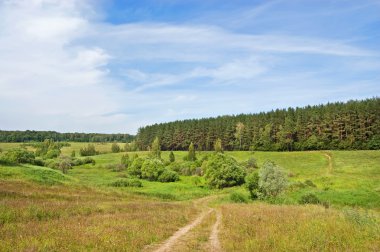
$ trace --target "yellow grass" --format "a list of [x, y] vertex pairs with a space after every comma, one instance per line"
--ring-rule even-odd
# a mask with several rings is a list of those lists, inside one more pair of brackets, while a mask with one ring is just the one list
[[263, 204], [251, 204], [249, 205], [230, 204], [221, 206], [223, 217], [223, 222], [221, 232], [221, 241], [222, 245], [226, 251], [380, 251], [380, 240], [378, 220], [360, 214], [354, 215], [354, 218], [350, 218], [341, 212], [317, 206], [279, 206]]
[[164, 240], [179, 228], [189, 222], [198, 212], [192, 204], [187, 202], [177, 203], [160, 202], [139, 196], [117, 192], [102, 192], [87, 188], [49, 187], [40, 186], [23, 182], [0, 181], [0, 251], [81, 251], [85, 250], [100, 251], [139, 251], [146, 245]]

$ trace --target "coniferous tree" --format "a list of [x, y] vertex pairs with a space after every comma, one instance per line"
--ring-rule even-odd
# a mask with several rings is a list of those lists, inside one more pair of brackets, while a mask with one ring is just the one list
[[153, 142], [150, 150], [151, 156], [155, 157], [156, 158], [161, 158], [161, 147], [160, 142], [158, 137], [156, 137]]
[[191, 142], [189, 146], [188, 153], [188, 158], [186, 158], [190, 161], [195, 161], [196, 159], [196, 155], [194, 147], [194, 144]]

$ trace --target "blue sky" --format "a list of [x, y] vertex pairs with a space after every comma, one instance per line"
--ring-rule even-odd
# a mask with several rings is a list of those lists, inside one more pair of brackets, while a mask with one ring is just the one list
[[179, 119], [208, 117], [228, 114], [253, 113], [274, 109], [380, 96], [380, 0], [343, 1], [322, 1], [274, 0], [270, 1], [162, 0], [123, 1], [45, 0], [0, 0], [0, 114], [1, 120], [0, 129], [13, 130], [55, 130], [63, 132], [125, 132], [134, 134], [140, 126]]

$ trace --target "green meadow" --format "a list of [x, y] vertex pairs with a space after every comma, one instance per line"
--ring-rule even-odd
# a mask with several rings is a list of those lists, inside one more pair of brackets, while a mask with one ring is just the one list
[[[186, 242], [179, 242], [175, 248], [179, 250], [191, 250], [208, 251], [208, 235], [219, 211], [222, 215], [219, 238], [223, 251], [292, 250], [336, 251], [343, 250], [364, 251], [375, 251], [380, 248], [379, 239], [380, 183], [380, 151], [320, 151], [298, 152], [260, 152], [234, 151], [225, 153], [240, 162], [255, 158], [260, 168], [266, 160], [271, 160], [283, 168], [289, 178], [289, 185], [285, 192], [275, 199], [267, 200], [251, 200], [245, 185], [217, 190], [210, 188], [203, 177], [181, 175], [179, 181], [167, 183], [141, 180], [142, 187], [116, 187], [111, 185], [116, 181], [130, 177], [125, 170], [115, 170], [125, 152], [111, 153], [111, 144], [97, 144], [96, 148], [103, 154], [92, 156], [96, 165], [89, 164], [74, 166], [65, 174], [58, 170], [30, 165], [0, 166], [0, 236], [2, 240], [0, 251], [29, 250], [43, 251], [88, 250], [102, 251], [106, 250], [149, 251], [172, 235], [177, 230], [190, 222], [207, 207], [215, 209], [203, 223], [188, 234]], [[302, 195], [313, 192], [325, 205], [302, 205], [298, 203]], [[69, 147], [62, 147], [62, 153], [66, 155], [76, 152], [88, 143], [70, 143]], [[188, 152], [178, 151], [174, 153], [176, 162], [182, 162]], [[1, 143], [0, 147], [4, 152], [21, 144]], [[149, 152], [129, 152], [128, 155], [146, 156]], [[314, 233], [321, 236], [317, 240], [314, 236], [302, 237], [306, 233]], [[165, 161], [169, 160], [169, 152], [164, 151], [161, 156]], [[196, 152], [197, 157], [201, 158], [211, 152]], [[293, 230], [290, 235], [285, 232], [286, 227]], [[242, 197], [241, 203], [232, 196]], [[203, 203], [202, 199], [211, 199]]]

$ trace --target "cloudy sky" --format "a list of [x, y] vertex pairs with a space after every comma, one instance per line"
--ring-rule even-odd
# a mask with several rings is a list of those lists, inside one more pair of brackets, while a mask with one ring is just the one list
[[224, 1], [214, 0], [114, 0], [0, 0], [0, 130], [54, 130], [62, 132], [124, 132], [134, 134], [140, 126], [160, 122], [189, 118], [198, 118], [228, 114], [251, 113], [286, 107], [366, 98], [380, 95], [380, 0], [245, 0]]

